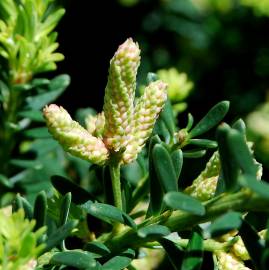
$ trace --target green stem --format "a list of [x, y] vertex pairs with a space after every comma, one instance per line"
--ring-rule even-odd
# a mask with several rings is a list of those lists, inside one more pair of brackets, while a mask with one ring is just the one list
[[114, 199], [114, 204], [117, 208], [121, 210], [123, 209], [122, 202], [121, 188], [120, 175], [120, 164], [118, 163], [113, 163], [109, 165], [110, 175], [111, 175], [112, 187]]
[[[269, 208], [269, 200], [264, 199], [253, 193], [249, 189], [245, 189], [233, 194], [222, 194], [214, 200], [205, 204], [206, 210], [206, 214], [203, 216], [199, 216], [179, 210], [175, 211], [171, 214], [169, 210], [158, 217], [150, 218], [146, 220], [141, 224], [138, 225], [138, 229], [146, 225], [155, 224], [159, 224], [167, 226], [170, 230], [179, 232], [183, 230], [188, 230], [201, 223], [210, 221], [222, 215], [228, 211], [232, 210], [244, 213], [250, 211], [260, 211]], [[138, 247], [142, 246], [148, 242], [146, 239], [140, 238], [134, 230], [129, 228], [120, 232], [115, 235], [104, 243], [108, 246], [112, 253], [121, 251], [128, 247]]]

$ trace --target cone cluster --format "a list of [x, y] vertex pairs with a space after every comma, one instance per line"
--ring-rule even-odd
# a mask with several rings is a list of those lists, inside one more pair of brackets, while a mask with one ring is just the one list
[[77, 122], [72, 119], [66, 110], [54, 104], [44, 107], [44, 116], [46, 120], [49, 131], [53, 136], [63, 147], [68, 152], [76, 156], [99, 165], [103, 165], [116, 155], [120, 163], [130, 163], [135, 159], [149, 137], [152, 131], [157, 118], [164, 105], [167, 98], [166, 90], [167, 85], [160, 80], [150, 83], [146, 88], [143, 95], [139, 98], [135, 100], [136, 78], [137, 72], [140, 62], [140, 50], [138, 44], [131, 39], [127, 39], [118, 49], [110, 62], [109, 74], [105, 94], [103, 112], [95, 116], [88, 116], [85, 121], [86, 123], [86, 129]]

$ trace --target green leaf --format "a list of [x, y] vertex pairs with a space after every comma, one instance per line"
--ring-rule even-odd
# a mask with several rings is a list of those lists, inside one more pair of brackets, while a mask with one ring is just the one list
[[237, 180], [240, 170], [240, 169], [234, 155], [233, 154], [230, 149], [230, 143], [228, 140], [229, 131], [232, 129], [226, 124], [222, 124], [217, 130], [217, 139], [219, 150], [221, 165], [222, 174], [223, 178], [223, 182], [226, 191], [234, 191], [238, 189], [239, 187]]
[[174, 167], [174, 165], [169, 153], [164, 146], [160, 144], [156, 144], [153, 148], [152, 153], [153, 159], [154, 169], [156, 172], [157, 177], [165, 193], [166, 192], [172, 191], [176, 191], [178, 190], [177, 181], [178, 180], [176, 174]]
[[164, 107], [162, 111], [161, 110], [160, 118], [164, 123], [166, 127], [169, 132], [171, 137], [175, 136], [174, 135], [175, 129], [175, 123], [173, 110], [170, 102], [168, 98], [167, 100]]
[[76, 204], [82, 204], [90, 200], [96, 200], [92, 195], [92, 194], [87, 191], [66, 178], [58, 175], [55, 175], [51, 177], [51, 180], [52, 184], [57, 191], [62, 195], [64, 196], [66, 193], [71, 192], [72, 194], [72, 201]]
[[56, 265], [64, 265], [78, 268], [79, 269], [92, 269], [96, 267], [96, 262], [91, 254], [88, 252], [77, 250], [72, 250], [68, 251], [58, 252], [53, 255], [50, 261], [51, 264]]
[[209, 229], [212, 236], [213, 237], [221, 236], [222, 235], [229, 232], [230, 231], [237, 229], [241, 226], [242, 223], [241, 214], [236, 212], [228, 212], [215, 220], [211, 225]]
[[157, 179], [157, 174], [155, 170], [153, 159], [153, 147], [157, 144], [161, 142], [160, 138], [156, 135], [152, 137], [151, 138], [149, 146], [149, 170], [150, 190], [150, 201], [148, 213], [151, 211], [153, 215], [158, 215], [160, 212], [162, 207], [163, 195], [163, 191], [160, 183]]
[[193, 231], [186, 250], [183, 261], [182, 265], [181, 270], [199, 270], [201, 267], [203, 260], [203, 239], [201, 234], [202, 233], [197, 230], [198, 231]]
[[63, 225], [67, 222], [70, 209], [72, 197], [72, 195], [70, 192], [66, 194], [62, 199], [61, 206], [61, 210], [59, 220], [59, 225]]
[[29, 119], [36, 122], [45, 122], [43, 115], [41, 112], [42, 111], [36, 110], [29, 110], [25, 111], [19, 112], [19, 116], [24, 118], [28, 118]]
[[107, 246], [100, 242], [94, 241], [93, 242], [89, 242], [85, 247], [86, 250], [94, 254], [94, 256], [97, 258], [101, 257], [106, 256], [111, 253]]
[[151, 84], [150, 83], [158, 80], [158, 75], [156, 73], [150, 72], [147, 74], [147, 79], [146, 77], [147, 81], [147, 84]]
[[222, 101], [217, 104], [212, 108], [209, 111], [198, 123], [191, 131], [189, 134], [189, 135], [191, 138], [196, 137], [206, 132], [212, 128], [220, 122], [224, 117], [227, 113], [229, 108], [229, 102], [227, 101]]
[[102, 270], [121, 270], [127, 267], [131, 262], [135, 255], [135, 251], [131, 249], [129, 249], [125, 251], [114, 257], [108, 261], [104, 264], [103, 265]]
[[237, 120], [232, 126], [232, 128], [237, 130], [243, 134], [244, 136], [246, 133], [246, 126], [243, 120], [241, 118]]
[[194, 121], [194, 119], [191, 113], [188, 113], [188, 120], [186, 128], [187, 132], [188, 131], [192, 128]]
[[183, 157], [186, 158], [199, 158], [203, 157], [206, 153], [206, 150], [188, 150], [183, 152]]
[[168, 227], [161, 225], [150, 225], [145, 227], [144, 227], [138, 230], [137, 233], [139, 237], [149, 239], [156, 239], [169, 235], [171, 232]]
[[260, 196], [265, 199], [269, 199], [269, 184], [265, 182], [261, 181], [257, 181], [256, 178], [250, 175], [241, 175], [238, 180], [241, 185], [241, 186], [246, 187], [250, 189], [254, 192], [258, 194]]
[[180, 176], [183, 164], [183, 153], [181, 149], [176, 149], [178, 150], [173, 151], [170, 155], [173, 163], [174, 169], [176, 176], [177, 182], [179, 177]]
[[217, 146], [217, 142], [212, 140], [202, 139], [190, 139], [188, 142], [188, 144], [195, 145], [200, 147], [211, 148], [216, 148]]
[[35, 237], [33, 233], [28, 233], [30, 234], [26, 234], [24, 238], [22, 240], [19, 252], [17, 256], [19, 257], [17, 258], [27, 258], [31, 253], [35, 247], [36, 243], [36, 241]]
[[72, 230], [76, 227], [78, 223], [76, 220], [73, 220], [66, 223], [66, 224], [60, 227], [50, 235], [49, 236], [46, 242], [46, 246], [42, 253], [44, 253], [50, 250], [55, 247], [59, 244], [66, 238], [71, 234]]
[[239, 233], [250, 256], [252, 261], [256, 267], [257, 269], [261, 269], [261, 263], [262, 253], [264, 246], [261, 244], [259, 235], [257, 233], [253, 227], [248, 223], [244, 220], [243, 219], [240, 229], [239, 228]]
[[231, 153], [233, 154], [240, 168], [242, 169], [243, 173], [251, 175], [256, 176], [257, 169], [257, 165], [254, 162], [254, 160], [248, 147], [246, 141], [244, 134], [236, 130], [231, 129], [229, 132], [228, 137], [228, 141], [230, 148]]
[[50, 81], [49, 87], [49, 91], [46, 92], [35, 96], [33, 96], [26, 98], [26, 101], [28, 105], [28, 107], [34, 110], [38, 110], [42, 108], [46, 105], [50, 103], [60, 96], [63, 93], [70, 83], [70, 77], [67, 75], [60, 75]]
[[24, 210], [25, 214], [25, 218], [29, 219], [30, 221], [33, 217], [33, 207], [31, 205], [25, 198], [20, 196], [21, 195], [16, 195], [16, 198], [17, 196], [20, 201], [21, 199], [21, 205]]
[[93, 215], [93, 216], [102, 220], [108, 223], [112, 223], [117, 222], [124, 224], [133, 228], [134, 229], [136, 229], [136, 225], [134, 221], [128, 215], [117, 208], [111, 205], [100, 203], [94, 203], [90, 201], [89, 201], [85, 203], [80, 206], [89, 214]]
[[42, 139], [45, 138], [50, 138], [51, 136], [46, 127], [39, 127], [41, 128], [37, 128], [29, 129], [23, 132], [24, 135], [28, 137], [37, 139], [42, 138]]
[[178, 246], [172, 241], [169, 240], [165, 238], [162, 238], [158, 240], [159, 242], [163, 247], [166, 252], [169, 259], [175, 270], [181, 270], [182, 260], [183, 262], [183, 249]]
[[168, 192], [164, 197], [164, 201], [168, 207], [169, 207], [173, 209], [181, 210], [189, 212], [193, 214], [201, 216], [205, 214], [205, 209], [201, 202], [194, 198], [183, 193], [179, 192]]
[[46, 224], [47, 206], [47, 197], [45, 191], [41, 191], [37, 196], [35, 201], [34, 208], [33, 218], [36, 220], [35, 230], [37, 230], [42, 227]]
[[171, 137], [170, 133], [163, 120], [159, 118], [156, 122], [154, 127], [153, 134], [156, 135], [160, 136], [160, 138], [168, 144], [170, 141]]

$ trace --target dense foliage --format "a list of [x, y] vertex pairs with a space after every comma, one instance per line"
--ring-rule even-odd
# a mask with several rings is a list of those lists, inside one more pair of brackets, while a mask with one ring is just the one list
[[[263, 165], [256, 160], [251, 139], [255, 140], [261, 157], [266, 161], [266, 131], [259, 121], [266, 124], [267, 105], [247, 116], [247, 127], [242, 119], [238, 118], [228, 124], [224, 122], [230, 106], [230, 101], [220, 101], [205, 113], [202, 117], [181, 114], [188, 109], [186, 100], [194, 89], [194, 84], [186, 72], [178, 71], [178, 59], [171, 60], [174, 52], [173, 48], [146, 47], [152, 43], [147, 38], [163, 31], [177, 32], [171, 36], [172, 47], [180, 41], [179, 51], [190, 44], [201, 52], [212, 53], [213, 36], [218, 32], [204, 34], [209, 18], [221, 14], [250, 7], [261, 16], [267, 15], [265, 1], [257, 5], [251, 1], [226, 1], [222, 6], [216, 1], [188, 1], [184, 4], [180, 1], [160, 1], [155, 10], [156, 16], [146, 16], [143, 31], [152, 35], [141, 35], [142, 47], [130, 38], [120, 45], [111, 59], [105, 89], [103, 110], [98, 114], [93, 108], [79, 109], [73, 118], [64, 108], [53, 103], [70, 84], [70, 76], [63, 74], [51, 79], [43, 78], [43, 73], [56, 69], [56, 62], [64, 59], [58, 51], [57, 34], [54, 30], [65, 11], [55, 0], [1, 0], [0, 5], [0, 54], [1, 58], [0, 93], [0, 270], [101, 269], [108, 270], [133, 269], [182, 269], [186, 270], [209, 269], [256, 269], [267, 270], [269, 262], [268, 208], [269, 204], [269, 184], [263, 180]], [[191, 74], [196, 83], [206, 74], [208, 66], [200, 64], [201, 69], [196, 74], [192, 71], [190, 54], [186, 54], [182, 67]], [[202, 168], [192, 181], [185, 179], [186, 172], [196, 171]], [[140, 5], [143, 1], [118, 1], [127, 6]], [[178, 126], [178, 117], [187, 124]], [[185, 21], [178, 15], [178, 11], [186, 16]], [[145, 60], [140, 55], [145, 47]], [[182, 39], [183, 33], [187, 37], [185, 45]], [[177, 28], [178, 18], [183, 28]], [[206, 13], [211, 15], [206, 19], [202, 18]], [[156, 18], [165, 20], [156, 24]], [[141, 63], [140, 76], [137, 75]]]

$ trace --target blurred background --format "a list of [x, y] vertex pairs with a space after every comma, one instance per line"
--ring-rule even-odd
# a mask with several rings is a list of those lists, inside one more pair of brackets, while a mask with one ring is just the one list
[[58, 102], [72, 112], [78, 108], [93, 107], [98, 111], [102, 110], [103, 99], [109, 61], [116, 49], [126, 38], [130, 37], [139, 42], [142, 52], [142, 61], [139, 71], [139, 85], [144, 85], [147, 72], [156, 72], [163, 69], [159, 74], [170, 79], [175, 91], [179, 91], [179, 118], [179, 126], [183, 128], [186, 123], [186, 112], [190, 111], [198, 121], [216, 102], [224, 99], [231, 100], [231, 107], [227, 120], [232, 122], [240, 117], [244, 118], [248, 125], [248, 132], [250, 139], [256, 142], [256, 148], [257, 158], [269, 166], [269, 107], [268, 103], [269, 75], [269, 0], [145, 0], [71, 1], [63, 1], [67, 11], [58, 29], [59, 35], [60, 50], [66, 57], [65, 61], [60, 63], [58, 72], [70, 74], [72, 79], [71, 85]]

